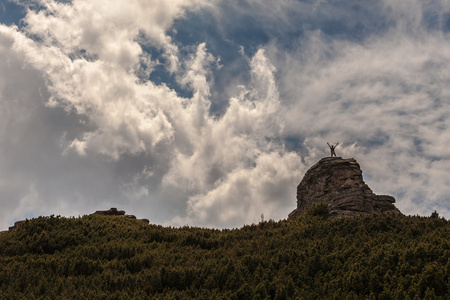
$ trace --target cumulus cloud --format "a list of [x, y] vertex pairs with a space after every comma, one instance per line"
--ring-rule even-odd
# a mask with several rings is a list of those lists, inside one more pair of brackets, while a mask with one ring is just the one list
[[[74, 1], [69, 4], [50, 1], [40, 1], [40, 11], [30, 8], [24, 21], [25, 26], [21, 28], [1, 26], [2, 50], [7, 58], [2, 67], [2, 98], [4, 130], [2, 140], [5, 144], [2, 162], [10, 167], [3, 169], [5, 205], [11, 208], [2, 216], [2, 226], [6, 227], [15, 218], [39, 214], [52, 208], [54, 212], [68, 215], [93, 210], [90, 202], [97, 206], [103, 203], [120, 203], [133, 196], [140, 199], [148, 194], [148, 187], [155, 183], [144, 181], [151, 176], [151, 172], [145, 172], [148, 163], [156, 173], [157, 181], [161, 179], [166, 163], [165, 158], [164, 144], [170, 144], [173, 138], [173, 130], [167, 114], [183, 107], [183, 100], [165, 86], [156, 86], [149, 82], [140, 83], [136, 76], [137, 70], [142, 67], [140, 57], [146, 55], [139, 44], [139, 37], [143, 35], [154, 47], [161, 48], [165, 56], [176, 59], [177, 49], [165, 32], [173, 18], [180, 17], [186, 7], [195, 8], [201, 1], [174, 1], [167, 7], [140, 2], [117, 4], [82, 1]], [[21, 154], [13, 149], [26, 149], [38, 159], [19, 165], [24, 159]], [[125, 154], [135, 155], [128, 162], [143, 165], [135, 168], [123, 164]], [[178, 65], [172, 58], [166, 66], [173, 72]], [[34, 205], [21, 205], [22, 199], [30, 199], [32, 195]], [[15, 133], [7, 128], [16, 130], [15, 143], [7, 143]], [[34, 144], [27, 137], [32, 133]], [[138, 181], [141, 186], [133, 186]], [[164, 153], [155, 156], [155, 152]], [[48, 115], [54, 119], [47, 120]], [[65, 175], [58, 177], [59, 172]]]
[[[1, 145], [0, 149], [1, 181], [0, 196], [3, 209], [0, 215], [2, 229], [6, 227], [15, 219], [49, 213], [49, 209], [54, 209], [56, 213], [63, 211], [67, 213], [71, 210], [73, 215], [82, 211], [82, 206], [88, 202], [83, 191], [88, 189], [93, 197], [97, 197], [100, 202], [109, 197], [108, 182], [111, 178], [108, 167], [91, 158], [90, 161], [81, 161], [70, 155], [63, 158], [62, 137], [75, 139], [86, 130], [89, 130], [89, 125], [84, 117], [60, 108], [49, 109], [45, 104], [51, 96], [46, 76], [31, 64], [22, 51], [29, 41], [17, 32], [17, 28], [0, 26], [0, 55], [8, 59], [1, 60], [0, 93]], [[64, 210], [67, 205], [70, 210]], [[106, 189], [104, 193], [99, 190]], [[95, 183], [93, 178], [98, 178]]]
[[[44, 1], [39, 3], [46, 9], [28, 12], [23, 29], [2, 26], [2, 33], [10, 37], [8, 51], [14, 52], [35, 74], [34, 80], [43, 82], [46, 95], [36, 100], [44, 112], [70, 115], [78, 122], [53, 133], [50, 137], [59, 143], [50, 146], [42, 144], [42, 153], [51, 148], [60, 162], [55, 164], [55, 168], [73, 167], [68, 161], [97, 161], [97, 168], [110, 170], [111, 174], [99, 181], [107, 191], [94, 201], [98, 203], [108, 202], [105, 198], [115, 193], [110, 203], [122, 203], [126, 201], [152, 201], [152, 196], [157, 199], [177, 195], [175, 200], [187, 206], [184, 216], [173, 218], [174, 223], [181, 218], [186, 222], [208, 226], [216, 226], [213, 210], [210, 218], [197, 222], [197, 215], [203, 213], [199, 201], [204, 196], [220, 193], [223, 199], [210, 206], [218, 211], [227, 197], [238, 197], [228, 185], [237, 182], [233, 174], [259, 174], [268, 168], [266, 156], [280, 161], [269, 174], [280, 175], [280, 186], [271, 194], [280, 195], [280, 199], [268, 199], [269, 192], [260, 202], [274, 206], [274, 201], [286, 201], [288, 193], [277, 192], [292, 178], [285, 174], [299, 174], [294, 160], [301, 161], [295, 154], [284, 153], [284, 148], [275, 141], [282, 129], [279, 113], [279, 97], [273, 74], [276, 70], [260, 49], [249, 62], [252, 80], [249, 86], [241, 86], [239, 95], [231, 99], [226, 113], [220, 119], [210, 114], [210, 86], [213, 81], [213, 68], [220, 68], [219, 59], [210, 54], [205, 43], [201, 43], [174, 69], [168, 61], [168, 70], [177, 71], [176, 79], [183, 87], [192, 90], [192, 98], [181, 98], [164, 84], [156, 85], [149, 81], [140, 81], [136, 74], [143, 51], [136, 39], [142, 30], [147, 37], [157, 25], [164, 34], [169, 22], [163, 18], [158, 24], [142, 25], [125, 13], [119, 14], [120, 6], [108, 7], [80, 1], [67, 4]], [[94, 197], [91, 186], [87, 193], [66, 187], [75, 184], [72, 178], [62, 182], [57, 192], [49, 194], [49, 201], [63, 204], [75, 197], [78, 202], [59, 209], [67, 214], [71, 207], [82, 205]], [[250, 218], [255, 219], [257, 202], [247, 197], [240, 208], [239, 219], [233, 214], [220, 218], [220, 226], [238, 226]], [[24, 195], [25, 199], [35, 198], [36, 203], [44, 201], [42, 191], [46, 184], [30, 176], [30, 196]], [[158, 40], [156, 35], [146, 41], [164, 50], [176, 48], [168, 37]], [[94, 16], [112, 28], [101, 32], [86, 17], [87, 11], [95, 11]], [[257, 195], [257, 190], [268, 189], [255, 184], [245, 185], [246, 193]], [[180, 2], [168, 18], [180, 17], [180, 7], [189, 4]], [[126, 166], [125, 161], [139, 166]], [[82, 48], [82, 55], [73, 55]], [[30, 211], [36, 212], [36, 207], [30, 206]], [[135, 2], [135, 10], [141, 3]], [[30, 95], [24, 101], [32, 101]], [[53, 180], [48, 173], [47, 181]], [[78, 176], [78, 170], [71, 176]], [[178, 55], [174, 50], [171, 55]]]
[[[193, 152], [185, 153], [179, 152], [173, 161], [172, 168], [165, 177], [164, 184], [173, 189], [183, 188], [187, 194], [191, 194], [187, 204], [188, 217], [184, 218], [175, 217], [174, 222], [198, 223], [203, 225], [238, 226], [244, 219], [256, 221], [262, 210], [267, 210], [266, 216], [282, 217], [296, 203], [292, 200], [295, 193], [295, 182], [298, 178], [301, 164], [300, 158], [295, 153], [285, 153], [284, 147], [277, 140], [283, 128], [279, 113], [279, 97], [273, 74], [276, 70], [265, 55], [263, 50], [259, 50], [250, 61], [252, 80], [248, 88], [244, 87], [239, 95], [231, 100], [225, 115], [218, 119], [206, 117], [207, 122], [197, 124], [195, 130], [189, 131]], [[197, 112], [191, 112], [188, 116], [195, 116]]]
[[[428, 31], [422, 15], [422, 8], [417, 1], [411, 8], [411, 12], [390, 30], [382, 35], [370, 36], [361, 43], [347, 40], [333, 40], [319, 31], [311, 32], [306, 40], [302, 39], [299, 49], [284, 56], [275, 45], [270, 47], [269, 56], [280, 63], [280, 81], [290, 109], [286, 116], [286, 133], [300, 138], [307, 137], [306, 142], [309, 147], [318, 148], [325, 140], [345, 142], [339, 150], [343, 155], [356, 157], [362, 164], [369, 183], [375, 190], [393, 194], [397, 197], [399, 208], [406, 213], [426, 214], [435, 208], [448, 215], [448, 182], [442, 171], [448, 164], [448, 155], [444, 150], [450, 147], [448, 136], [449, 92], [449, 36], [441, 31]], [[398, 7], [388, 5], [395, 17], [399, 17]], [[414, 30], [404, 28], [404, 22], [416, 26]]]
[[[261, 214], [274, 219], [286, 218], [295, 205], [295, 189], [306, 169], [327, 154], [326, 142], [339, 142], [338, 155], [354, 157], [361, 163], [366, 180], [376, 193], [388, 193], [396, 196], [399, 208], [407, 214], [428, 214], [436, 208], [444, 216], [449, 216], [448, 190], [449, 144], [448, 131], [449, 97], [449, 6], [445, 1], [381, 2], [362, 4], [355, 0], [338, 7], [329, 2], [269, 1], [246, 1], [236, 2], [192, 0], [162, 1], [63, 1], [42, 0], [30, 2], [15, 1], [28, 8], [20, 27], [0, 25], [0, 55], [8, 59], [0, 61], [0, 112], [1, 132], [0, 163], [1, 227], [7, 227], [15, 219], [45, 214], [77, 215], [114, 206], [162, 224], [234, 227], [258, 221]], [[213, 35], [199, 34], [190, 42], [187, 38], [198, 34], [188, 26], [203, 15], [214, 16]], [[218, 45], [233, 44], [235, 53], [222, 60]], [[218, 90], [228, 97], [218, 101]], [[176, 34], [177, 30], [184, 30], [184, 38]], [[150, 79], [157, 73], [160, 83]], [[177, 28], [181, 23], [189, 28]]]
[[186, 8], [195, 9], [208, 4], [203, 0], [176, 0], [168, 2], [155, 0], [150, 2], [139, 0], [109, 2], [111, 1], [91, 1], [79, 0], [68, 3], [50, 0], [35, 1], [28, 1], [26, 5], [37, 5], [44, 9], [34, 10], [29, 10], [23, 21], [27, 26], [27, 33], [34, 35], [43, 40], [48, 45], [57, 44], [58, 48], [66, 54], [77, 55], [82, 50], [88, 55], [99, 59], [104, 62], [116, 64], [125, 69], [131, 68], [139, 63], [139, 55], [143, 53], [138, 42], [139, 33], [142, 32], [145, 37], [145, 41], [153, 46], [163, 50], [170, 61], [168, 66], [172, 72], [178, 67], [177, 54], [177, 48], [167, 33], [174, 19], [182, 16]]
[[177, 217], [174, 221], [180, 223], [184, 221], [191, 223], [193, 219], [200, 225], [214, 225], [224, 227], [238, 227], [242, 225], [242, 221], [257, 223], [261, 215], [280, 217], [284, 217], [295, 208], [294, 196], [298, 179], [305, 170], [298, 156], [293, 153], [281, 153], [274, 151], [269, 153], [263, 153], [255, 159], [255, 165], [250, 168], [238, 168], [227, 174], [227, 176], [215, 184], [214, 188], [209, 190], [206, 194], [198, 194], [190, 198], [188, 202], [188, 217], [180, 220]]

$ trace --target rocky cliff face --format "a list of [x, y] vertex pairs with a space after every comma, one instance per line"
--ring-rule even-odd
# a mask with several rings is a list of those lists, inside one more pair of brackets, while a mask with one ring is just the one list
[[322, 159], [307, 171], [304, 177], [297, 188], [297, 208], [288, 215], [291, 217], [301, 214], [308, 210], [313, 205], [322, 203], [327, 205], [330, 217], [339, 217], [363, 215], [374, 213], [387, 213], [402, 214], [394, 205], [395, 200], [392, 196], [382, 195], [375, 195], [362, 178], [362, 172], [358, 163], [353, 158], [343, 159], [340, 157], [328, 157]]

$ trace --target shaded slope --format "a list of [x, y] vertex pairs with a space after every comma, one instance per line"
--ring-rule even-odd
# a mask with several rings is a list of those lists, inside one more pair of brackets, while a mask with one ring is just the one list
[[146, 299], [177, 297], [181, 298], [270, 299], [302, 298], [339, 299], [361, 299], [422, 297], [432, 295], [445, 300], [449, 293], [450, 253], [450, 222], [440, 218], [408, 217], [400, 215], [374, 215], [353, 218], [325, 219], [314, 210], [297, 218], [278, 222], [270, 221], [233, 230], [218, 230], [194, 228], [171, 228], [143, 224], [127, 218], [93, 215], [70, 219], [51, 216], [29, 220], [13, 231], [0, 234], [0, 298], [31, 298], [44, 296], [52, 298], [133, 298]]

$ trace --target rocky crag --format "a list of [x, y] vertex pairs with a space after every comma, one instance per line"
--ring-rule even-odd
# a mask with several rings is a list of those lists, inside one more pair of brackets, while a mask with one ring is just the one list
[[136, 219], [134, 220], [148, 224], [149, 224], [149, 220], [147, 219], [137, 219], [136, 216], [132, 215], [125, 214], [125, 211], [121, 210], [117, 210], [117, 208], [111, 208], [108, 210], [101, 211], [101, 210], [95, 212], [94, 214], [109, 216], [121, 216], [127, 218]]
[[346, 159], [339, 157], [328, 157], [322, 159], [307, 171], [304, 177], [297, 188], [297, 208], [289, 214], [290, 218], [304, 213], [314, 205], [319, 204], [325, 204], [328, 209], [328, 216], [333, 217], [344, 217], [364, 215], [375, 213], [383, 213], [402, 214], [394, 205], [395, 201], [394, 197], [386, 195], [375, 195], [364, 181], [360, 167], [356, 160], [352, 158]]

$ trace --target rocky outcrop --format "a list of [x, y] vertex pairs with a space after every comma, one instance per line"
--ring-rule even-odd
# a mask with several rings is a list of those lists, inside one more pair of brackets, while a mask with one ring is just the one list
[[356, 160], [352, 158], [346, 159], [339, 157], [328, 157], [322, 159], [307, 171], [304, 177], [297, 188], [297, 208], [289, 214], [289, 217], [299, 215], [307, 211], [311, 206], [321, 203], [326, 204], [328, 208], [328, 215], [331, 217], [341, 217], [363, 215], [375, 213], [385, 213], [402, 214], [394, 205], [395, 201], [394, 197], [386, 195], [375, 195], [362, 178], [362, 172], [359, 165]]
[[109, 210], [105, 210], [103, 211], [99, 210], [94, 213], [95, 214], [101, 215], [116, 216], [121, 215], [125, 215], [125, 211], [121, 210], [117, 210], [117, 208], [110, 208]]
[[[149, 224], [149, 220], [147, 219], [137, 219], [136, 216], [132, 215], [128, 215], [122, 210], [117, 210], [117, 208], [110, 208], [109, 210], [105, 210], [103, 211], [99, 210], [92, 214], [94, 214], [108, 216], [121, 216], [127, 218], [134, 219], [139, 222], [146, 223], [144, 224]], [[9, 227], [9, 231], [17, 229], [20, 225], [26, 222], [28, 220], [21, 220], [15, 222], [14, 226]]]
[[147, 219], [137, 219], [136, 216], [132, 215], [128, 215], [124, 213], [126, 212], [122, 210], [117, 210], [117, 208], [111, 208], [108, 210], [101, 211], [101, 210], [95, 212], [94, 214], [109, 216], [121, 216], [127, 218], [135, 219], [137, 221], [142, 222], [146, 224], [149, 224], [149, 220]]
[[26, 222], [28, 220], [19, 220], [21, 221], [16, 221], [14, 224], [14, 226], [9, 227], [9, 230], [13, 230], [17, 229], [20, 225]]

